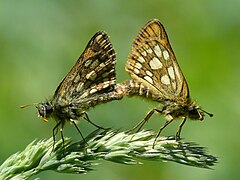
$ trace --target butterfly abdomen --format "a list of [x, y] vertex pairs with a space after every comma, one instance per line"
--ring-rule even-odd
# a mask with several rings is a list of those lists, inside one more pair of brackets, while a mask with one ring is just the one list
[[130, 96], [138, 95], [142, 96], [146, 98], [150, 98], [150, 99], [158, 101], [159, 99], [159, 95], [155, 94], [154, 91], [151, 90], [151, 88], [149, 88], [149, 86], [144, 85], [144, 83], [137, 81], [133, 79], [131, 80], [127, 80], [122, 83], [121, 83], [120, 87], [121, 87], [124, 94]]

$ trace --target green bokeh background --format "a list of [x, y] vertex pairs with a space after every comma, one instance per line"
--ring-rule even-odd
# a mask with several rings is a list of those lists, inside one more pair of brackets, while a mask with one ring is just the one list
[[[142, 165], [130, 166], [101, 161], [101, 166], [97, 166], [96, 170], [84, 175], [76, 175], [60, 174], [51, 171], [42, 173], [36, 176], [42, 179], [96, 179], [100, 180], [105, 179], [123, 180], [130, 179], [193, 179], [197, 180], [204, 179], [240, 179], [239, 163], [240, 157], [239, 131], [240, 127], [240, 100], [239, 95], [240, 85], [239, 81], [240, 71], [239, 49], [240, 45], [240, 0], [210, 0], [194, 1], [186, 0], [176, 1], [159, 0], [127, 1], [118, 0], [112, 1], [108, 0], [68, 1], [0, 1], [0, 125], [0, 164], [12, 154], [25, 148], [33, 139], [51, 138], [54, 122], [45, 123], [38, 118], [34, 107], [21, 110], [18, 106], [34, 102], [40, 102], [52, 95], [58, 84], [73, 65], [95, 32], [102, 30], [107, 32], [117, 54], [117, 81], [120, 82], [128, 78], [128, 74], [123, 70], [133, 39], [144, 24], [152, 18], [158, 18], [164, 25], [177, 58], [190, 88], [191, 96], [197, 99], [200, 105], [206, 110], [214, 114], [213, 118], [206, 117], [202, 122], [187, 122], [183, 130], [182, 136], [185, 141], [193, 141], [208, 148], [209, 153], [219, 156], [219, 163], [211, 170], [190, 167], [170, 162], [154, 162], [144, 161]], [[89, 110], [88, 114], [92, 120], [102, 126], [116, 128], [129, 129], [141, 119], [150, 109], [158, 104], [135, 97], [131, 98], [126, 98], [120, 101], [110, 102]], [[150, 128], [156, 130], [163, 124], [165, 118], [155, 115], [144, 128]], [[65, 128], [65, 135], [77, 140], [81, 137], [70, 124]], [[85, 136], [95, 128], [82, 120], [79, 126]], [[176, 121], [162, 133], [166, 135], [175, 134], [179, 121]]]

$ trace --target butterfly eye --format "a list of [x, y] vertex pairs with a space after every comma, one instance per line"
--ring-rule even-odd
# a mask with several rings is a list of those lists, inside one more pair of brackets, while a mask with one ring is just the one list
[[38, 109], [39, 116], [43, 117], [44, 118], [48, 117], [53, 111], [51, 104], [47, 103], [41, 103], [43, 104], [39, 104], [36, 108]]
[[45, 105], [46, 113], [49, 114], [53, 112], [52, 106], [48, 103], [46, 104]]

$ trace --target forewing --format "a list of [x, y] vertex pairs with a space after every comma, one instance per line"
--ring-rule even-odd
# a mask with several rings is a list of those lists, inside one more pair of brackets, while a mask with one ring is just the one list
[[96, 95], [105, 91], [109, 91], [114, 84], [115, 86], [115, 69], [116, 59], [114, 50], [109, 40], [107, 35], [103, 32], [97, 32], [92, 38], [89, 42], [86, 48], [70, 71], [63, 80], [55, 91], [54, 98], [59, 104], [63, 103], [64, 105], [69, 104], [74, 101], [83, 98]]
[[125, 69], [135, 81], [141, 82], [142, 85], [147, 87], [148, 91], [160, 97], [158, 99], [168, 99], [172, 100], [177, 97], [181, 97], [185, 98], [189, 97], [189, 93], [187, 84], [185, 79], [177, 62], [174, 54], [171, 47], [166, 33], [163, 26], [158, 20], [154, 19], [146, 24], [142, 29], [134, 41]]

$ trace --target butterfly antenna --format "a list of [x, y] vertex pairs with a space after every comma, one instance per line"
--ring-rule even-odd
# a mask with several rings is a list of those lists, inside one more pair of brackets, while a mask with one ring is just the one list
[[207, 114], [211, 117], [213, 117], [213, 114], [208, 112], [204, 110], [202, 110], [203, 112]]
[[29, 104], [21, 106], [19, 107], [22, 108], [22, 109], [27, 107], [36, 105], [38, 103], [31, 103], [33, 104]]

